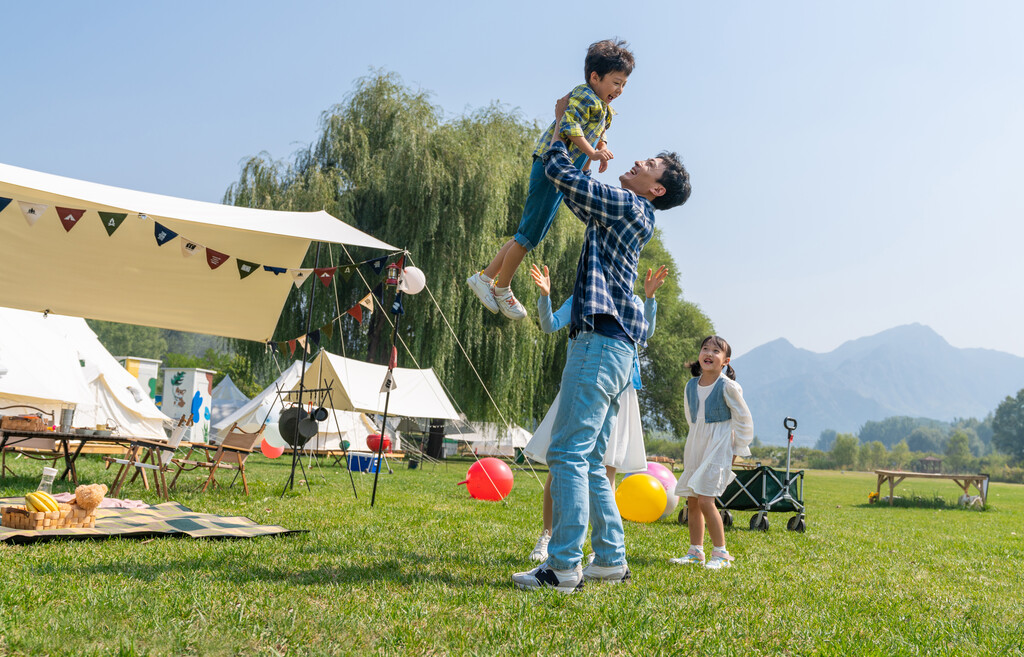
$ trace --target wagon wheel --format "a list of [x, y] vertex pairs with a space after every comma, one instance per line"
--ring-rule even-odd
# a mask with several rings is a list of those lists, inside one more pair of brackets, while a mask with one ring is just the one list
[[723, 523], [723, 527], [732, 527], [734, 520], [733, 516], [730, 511], [726, 510], [721, 510], [720, 513]]
[[688, 510], [685, 504], [680, 511], [677, 520], [678, 524], [687, 525], [688, 523]]
[[766, 514], [758, 513], [751, 517], [750, 526], [751, 531], [763, 531], [767, 532], [769, 529], [769, 522]]

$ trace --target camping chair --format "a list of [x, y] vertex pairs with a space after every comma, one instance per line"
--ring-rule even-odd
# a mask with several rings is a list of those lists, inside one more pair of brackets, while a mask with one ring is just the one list
[[[0, 455], [0, 477], [6, 477], [7, 473], [14, 474], [13, 470], [6, 464], [6, 456], [8, 452], [13, 452], [20, 456], [43, 461], [49, 461], [52, 468], [58, 459], [66, 456], [57, 443], [62, 442], [55, 438], [18, 436], [16, 432], [20, 430], [38, 431], [47, 424], [41, 419], [43, 415], [49, 415], [49, 425], [53, 425], [53, 413], [32, 406], [20, 405], [1, 407], [0, 411], [15, 409], [29, 410], [36, 411], [40, 418], [38, 421], [32, 418], [31, 422], [15, 415], [5, 415], [0, 418], [0, 430], [4, 430], [2, 455]], [[30, 425], [37, 422], [40, 426], [36, 427]]]
[[[246, 495], [249, 495], [245, 471], [245, 462], [260, 440], [266, 425], [264, 424], [255, 432], [245, 432], [236, 423], [231, 426], [226, 437], [214, 450], [212, 446], [193, 444], [184, 459], [171, 459], [178, 469], [171, 483], [172, 489], [182, 471], [190, 471], [199, 468], [209, 468], [210, 474], [199, 492], [204, 492], [212, 482], [216, 487], [216, 474], [219, 469], [236, 470], [235, 479], [240, 475]], [[199, 450], [199, 456], [195, 459], [191, 459], [193, 453]], [[229, 486], [233, 486], [234, 478]]]
[[169, 470], [172, 458], [188, 428], [194, 424], [192, 414], [183, 414], [174, 426], [167, 441], [154, 441], [138, 439], [130, 442], [125, 458], [104, 457], [107, 469], [113, 463], [121, 466], [111, 487], [111, 497], [117, 497], [127, 478], [129, 470], [134, 468], [135, 473], [131, 479], [132, 483], [141, 472], [145, 489], [149, 488], [146, 470], [154, 470], [154, 484], [157, 491], [165, 500], [169, 500], [169, 492], [164, 474]]

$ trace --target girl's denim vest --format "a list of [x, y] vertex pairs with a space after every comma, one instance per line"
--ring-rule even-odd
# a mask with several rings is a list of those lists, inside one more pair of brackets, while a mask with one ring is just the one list
[[[714, 385], [704, 404], [705, 423], [720, 422], [731, 420], [731, 413], [724, 399], [724, 393], [725, 379], [720, 377]], [[699, 403], [697, 388], [699, 377], [694, 377], [685, 385], [685, 393], [691, 416], [691, 423], [696, 422]]]

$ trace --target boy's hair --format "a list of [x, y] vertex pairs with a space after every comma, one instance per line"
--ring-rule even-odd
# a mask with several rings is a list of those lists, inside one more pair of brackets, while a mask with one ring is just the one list
[[[732, 350], [728, 342], [724, 339], [716, 335], [705, 337], [700, 346], [701, 350], [708, 342], [711, 342], [720, 349], [725, 352], [727, 358], [731, 358]], [[702, 373], [702, 368], [699, 359], [689, 364], [692, 377], [699, 377]], [[735, 371], [730, 364], [727, 364], [725, 371], [727, 377], [735, 381], [736, 378]]]
[[593, 43], [589, 46], [585, 61], [585, 81], [590, 82], [591, 73], [595, 72], [602, 78], [610, 72], [622, 72], [629, 76], [632, 71], [635, 63], [633, 54], [628, 50], [628, 43], [623, 40], [604, 40]]
[[666, 190], [665, 194], [653, 199], [652, 204], [656, 210], [666, 210], [685, 203], [690, 196], [691, 190], [689, 174], [679, 159], [676, 153], [665, 151], [656, 156], [664, 162], [666, 168], [659, 182]]

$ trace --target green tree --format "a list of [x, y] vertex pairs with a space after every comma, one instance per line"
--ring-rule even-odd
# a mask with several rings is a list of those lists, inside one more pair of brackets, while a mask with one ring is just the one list
[[836, 431], [832, 429], [826, 429], [821, 431], [818, 439], [815, 445], [815, 449], [826, 452], [831, 450], [837, 435]]
[[890, 463], [897, 469], [902, 469], [910, 462], [910, 450], [906, 441], [905, 440], [901, 440], [893, 446], [889, 454]]
[[955, 430], [947, 441], [945, 451], [945, 458], [943, 464], [949, 473], [964, 473], [968, 471], [974, 460], [970, 450], [970, 440], [968, 434], [963, 430]]
[[853, 468], [856, 464], [858, 459], [859, 445], [859, 440], [856, 435], [840, 433], [836, 436], [831, 453], [832, 461], [836, 467], [840, 469], [847, 468]]
[[920, 426], [911, 431], [906, 438], [907, 445], [912, 451], [928, 453], [926, 452], [940, 453], [943, 449], [945, 441], [945, 435], [938, 429], [927, 426]]
[[884, 445], [879, 441], [872, 441], [861, 447], [859, 453], [861, 465], [865, 470], [874, 470], [882, 467], [886, 465], [889, 458], [889, 454]]
[[1020, 389], [1015, 397], [1008, 396], [1000, 403], [995, 412], [992, 423], [993, 432], [992, 443], [995, 448], [1017, 462], [1024, 461], [1024, 389]]
[[87, 323], [96, 334], [98, 339], [111, 354], [118, 357], [129, 356], [141, 358], [158, 359], [162, 358], [167, 349], [167, 343], [162, 329], [142, 326], [97, 320], [87, 320]]
[[[496, 105], [447, 121], [425, 92], [408, 90], [394, 74], [378, 73], [359, 81], [347, 100], [323, 113], [319, 138], [287, 164], [259, 156], [251, 158], [225, 196], [225, 202], [242, 206], [289, 210], [325, 210], [349, 224], [410, 251], [413, 263], [426, 273], [429, 291], [405, 299], [405, 314], [398, 333], [416, 361], [412, 362], [399, 345], [401, 365], [433, 367], [461, 409], [475, 419], [499, 419], [499, 415], [528, 425], [546, 411], [555, 394], [565, 357], [566, 336], [541, 334], [533, 321], [511, 322], [488, 313], [465, 286], [465, 277], [485, 264], [517, 228], [526, 194], [531, 153], [540, 127], [524, 122], [518, 113]], [[279, 342], [304, 334], [308, 315], [316, 328], [342, 314], [331, 337], [322, 336], [322, 346], [333, 352], [375, 362], [385, 362], [390, 338], [390, 316], [378, 311], [362, 326], [344, 314], [380, 280], [369, 276], [367, 285], [357, 276], [346, 282], [338, 280], [310, 304], [310, 287], [290, 293], [273, 338]], [[675, 363], [696, 353], [690, 345], [711, 324], [696, 308], [678, 299], [678, 287], [659, 290], [658, 332], [647, 351], [646, 410], [654, 426], [671, 428], [678, 436], [686, 432], [677, 398], [664, 392], [678, 384], [680, 373]], [[571, 289], [582, 240], [583, 225], [562, 208], [545, 240], [529, 256], [523, 266], [542, 262], [551, 268], [553, 290], [565, 296]], [[379, 252], [323, 246], [318, 260], [312, 246], [303, 266], [340, 264], [380, 256]], [[257, 377], [268, 381], [278, 370], [262, 345], [242, 342], [235, 347], [253, 361]], [[518, 297], [528, 309], [536, 308], [537, 290], [523, 270], [513, 283]], [[649, 244], [644, 255], [674, 267], [657, 238]], [[683, 345], [663, 357], [660, 339]]]

